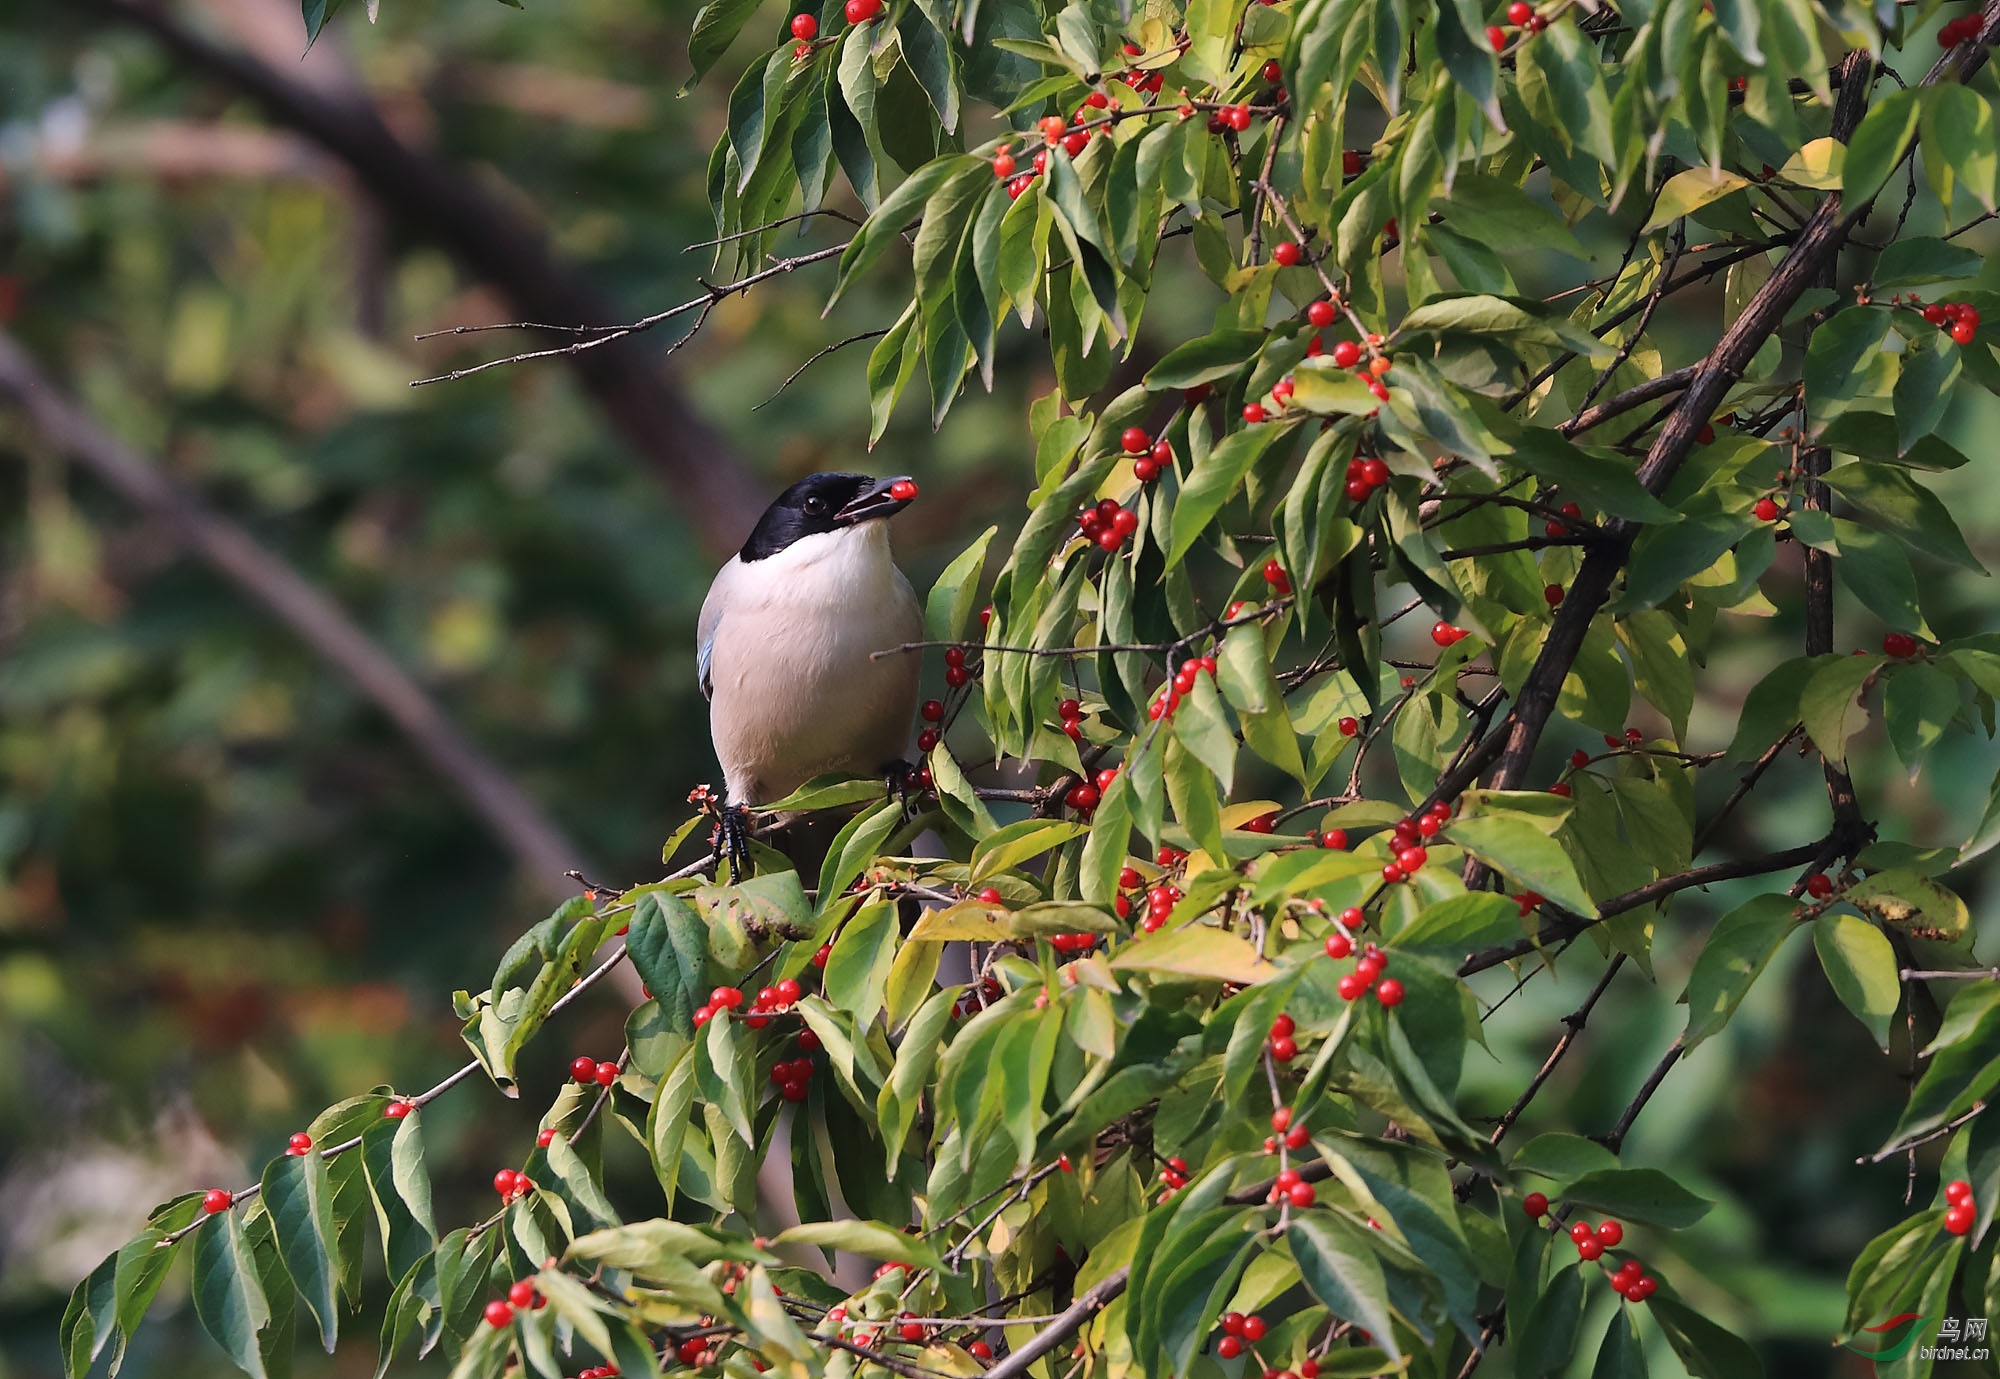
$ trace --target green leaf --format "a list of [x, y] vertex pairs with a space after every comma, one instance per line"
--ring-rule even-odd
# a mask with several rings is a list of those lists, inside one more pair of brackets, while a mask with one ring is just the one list
[[1948, 79], [1924, 87], [1920, 123], [1926, 171], [1945, 208], [1949, 213], [1954, 181], [1990, 212], [1996, 208], [1996, 174], [2000, 174], [2000, 138], [1996, 138], [1994, 114], [1986, 99], [1968, 86]]
[[755, 0], [711, 0], [695, 14], [688, 42], [688, 57], [691, 70], [689, 78], [682, 88], [682, 95], [692, 89], [724, 53], [759, 6]]
[[1865, 725], [1868, 715], [1859, 698], [1864, 683], [1883, 664], [1879, 655], [1822, 658], [1800, 691], [1799, 716], [1814, 743], [1828, 760], [1838, 764], [1844, 761], [1848, 741]]
[[1883, 699], [1883, 716], [1893, 748], [1913, 779], [1918, 773], [1956, 715], [1960, 704], [1959, 686], [1949, 675], [1929, 664], [1918, 662], [1899, 667], [1886, 681]]
[[680, 897], [663, 891], [641, 894], [630, 913], [625, 951], [671, 1027], [678, 1030], [691, 1029], [693, 1012], [706, 1001], [707, 944], [705, 927], [693, 907]]
[[196, 1313], [207, 1332], [238, 1367], [255, 1379], [267, 1379], [260, 1335], [274, 1322], [271, 1304], [267, 1301], [239, 1211], [229, 1210], [209, 1219], [194, 1234], [193, 1271], [191, 1289]]
[[989, 545], [999, 529], [990, 526], [939, 574], [927, 598], [925, 614], [925, 639], [935, 641], [954, 641], [966, 635]]
[[1448, 221], [1474, 227], [1480, 238], [1507, 245], [1511, 253], [1531, 248], [1557, 251], [1578, 259], [1588, 259], [1588, 254], [1562, 219], [1511, 181], [1483, 174], [1461, 173], [1453, 183], [1447, 196], [1432, 200], [1432, 207], [1445, 215]]
[[1941, 502], [1902, 468], [1863, 461], [1837, 467], [1827, 477], [1827, 483], [1856, 506], [1858, 515], [1907, 543], [1911, 548], [1983, 574], [1984, 568], [1968, 549], [1954, 520]]
[[1687, 1051], [1723, 1028], [1752, 985], [1796, 925], [1796, 902], [1784, 894], [1761, 895], [1732, 910], [1717, 922], [1694, 965], [1683, 998], [1690, 1008], [1684, 1043]]
[[1380, 1262], [1365, 1234], [1343, 1217], [1314, 1212], [1294, 1214], [1285, 1235], [1306, 1288], [1335, 1315], [1348, 1319], [1369, 1333], [1373, 1343], [1388, 1350], [1393, 1360], [1400, 1361], [1389, 1311], [1387, 1287]]
[[900, 934], [895, 905], [891, 903], [876, 903], [866, 906], [844, 925], [834, 943], [824, 974], [826, 997], [833, 1005], [852, 1014], [858, 1027], [865, 1028], [881, 1008], [889, 974], [895, 955]]
[[1194, 544], [1209, 527], [1279, 431], [1278, 425], [1268, 423], [1245, 427], [1228, 435], [1194, 466], [1175, 501], [1172, 517], [1172, 537], [1167, 556], [1168, 567], [1177, 566]]
[[308, 48], [310, 48], [326, 24], [340, 8], [342, 0], [302, 0], [301, 8]]
[[1672, 1230], [1687, 1229], [1705, 1216], [1714, 1203], [1691, 1192], [1666, 1173], [1652, 1168], [1592, 1170], [1563, 1187], [1562, 1198], [1572, 1205], [1604, 1212], [1628, 1222], [1637, 1222]]
[[522, 936], [503, 957], [489, 990], [477, 997], [460, 997], [456, 1003], [465, 1018], [462, 1037], [497, 1085], [507, 1096], [518, 1096], [512, 1069], [519, 1050], [540, 1027], [552, 1007], [575, 983], [589, 959], [613, 927], [623, 922], [617, 916], [593, 914], [589, 899], [577, 896]]
[[[1633, 1308], [1620, 1308], [1607, 1327], [1591, 1372], [1591, 1379], [1646, 1379], [1648, 1368], [1644, 1350], [1633, 1317]], [[1719, 9], [1732, 0], [1720, 0]]]
[[1888, 1051], [1890, 1026], [1900, 1002], [1899, 964], [1892, 944], [1879, 928], [1856, 915], [1828, 912], [1814, 922], [1814, 946], [1829, 982], [1842, 1003], [1862, 1021], [1884, 1053]]
[[1680, 514], [1662, 503], [1639, 483], [1633, 471], [1610, 456], [1575, 446], [1552, 431], [1535, 427], [1525, 427], [1509, 438], [1515, 447], [1511, 460], [1529, 472], [1560, 487], [1565, 498], [1574, 500], [1584, 508], [1644, 523], [1669, 523], [1679, 520]]
[[1535, 1304], [1522, 1335], [1516, 1340], [1516, 1373], [1530, 1379], [1538, 1379], [1565, 1370], [1577, 1352], [1583, 1315], [1584, 1293], [1581, 1264], [1572, 1263], [1555, 1272]]
[[1851, 214], [1876, 195], [1900, 162], [1918, 128], [1920, 112], [1919, 91], [1899, 88], [1874, 102], [1850, 141], [1842, 171], [1843, 209]]
[[[1969, 247], [1936, 237], [1913, 236], [1897, 240], [1886, 247], [1876, 261], [1870, 284], [1878, 290], [1928, 285], [1947, 280], [1977, 277], [1985, 262], [1984, 257]], [[1933, 89], [1941, 92], [1947, 90], [1972, 95], [1965, 88], [1951, 84]]]
[[1454, 820], [1445, 836], [1450, 842], [1519, 884], [1522, 889], [1537, 891], [1556, 905], [1580, 914], [1595, 914], [1595, 905], [1576, 874], [1573, 863], [1557, 841], [1527, 821], [1500, 812]]
[[337, 1239], [332, 1192], [326, 1163], [317, 1147], [303, 1155], [286, 1154], [270, 1162], [261, 1181], [261, 1196], [275, 1229], [278, 1248], [288, 1274], [317, 1322], [327, 1354], [335, 1353], [338, 1327], [334, 1257]]
[[1755, 1352], [1748, 1344], [1678, 1300], [1663, 1294], [1649, 1299], [1645, 1309], [1666, 1336], [1674, 1352], [1693, 1379], [1762, 1379], [1764, 1370]]
[[391, 1274], [400, 1280], [435, 1244], [428, 1179], [423, 1169], [419, 1117], [413, 1114], [399, 1120], [381, 1119], [364, 1130], [359, 1151], [384, 1244], [384, 1252]]
[[1913, 936], [1948, 943], [1955, 942], [1967, 932], [1970, 922], [1967, 908], [1960, 896], [1914, 868], [1895, 867], [1875, 873], [1850, 888], [1843, 897], [1850, 903]]
[[95, 1358], [117, 1330], [115, 1317], [117, 1293], [114, 1285], [119, 1252], [114, 1252], [103, 1260], [74, 1288], [58, 1329], [65, 1379], [83, 1379]]
[[918, 1268], [934, 1270], [943, 1267], [935, 1251], [922, 1237], [908, 1235], [877, 1222], [861, 1220], [842, 1220], [807, 1223], [787, 1228], [772, 1240], [773, 1247], [798, 1244], [845, 1250], [874, 1259], [905, 1263]]
[[1121, 945], [1109, 965], [1116, 971], [1140, 971], [1168, 976], [1251, 985], [1276, 976], [1278, 968], [1258, 956], [1255, 947], [1242, 937], [1199, 925], [1180, 929], [1166, 929]]
[[1671, 177], [1662, 187], [1651, 215], [1640, 233], [1648, 234], [1723, 198], [1750, 186], [1749, 180], [1740, 175], [1703, 165], [1685, 170]]
[[1270, 337], [1264, 330], [1223, 329], [1187, 342], [1170, 351], [1145, 374], [1143, 386], [1152, 391], [1184, 389], [1223, 378], [1237, 372], [1259, 352]]

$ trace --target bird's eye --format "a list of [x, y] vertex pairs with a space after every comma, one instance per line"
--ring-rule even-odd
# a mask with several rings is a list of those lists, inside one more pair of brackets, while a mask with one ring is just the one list
[[826, 509], [826, 503], [824, 499], [817, 497], [811, 497], [806, 500], [804, 507], [807, 513], [814, 515], [822, 514]]

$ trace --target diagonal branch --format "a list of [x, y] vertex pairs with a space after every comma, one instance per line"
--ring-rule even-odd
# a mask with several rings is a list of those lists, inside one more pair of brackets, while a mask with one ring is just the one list
[[[365, 91], [349, 80], [332, 85], [293, 77], [246, 51], [228, 48], [186, 28], [158, 0], [95, 0], [104, 11], [138, 26], [188, 67], [221, 79], [253, 98], [274, 121], [294, 128], [349, 168], [387, 216], [451, 253], [468, 272], [503, 292], [527, 319], [580, 323], [618, 320], [625, 316], [597, 288], [555, 257], [541, 229], [462, 170], [397, 138]], [[621, 344], [567, 358], [579, 381], [634, 450], [651, 463], [677, 495], [703, 543], [715, 554], [731, 553], [764, 507], [754, 479], [726, 441], [692, 408], [669, 376], [632, 345]]]
[[246, 595], [272, 613], [320, 657], [342, 673], [393, 722], [414, 750], [510, 851], [535, 890], [558, 900], [571, 894], [562, 873], [580, 863], [582, 853], [505, 772], [475, 746], [412, 678], [334, 601], [240, 527], [173, 483], [162, 470], [106, 432], [58, 391], [14, 340], [0, 333], [0, 399], [13, 401], [48, 440], [133, 504], [166, 524], [184, 545]]

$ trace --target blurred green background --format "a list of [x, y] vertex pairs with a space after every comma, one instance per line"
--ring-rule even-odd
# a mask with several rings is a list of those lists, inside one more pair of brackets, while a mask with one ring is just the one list
[[[705, 167], [734, 71], [679, 99], [692, 0], [602, 0], [518, 11], [482, 0], [390, 0], [372, 27], [355, 0], [302, 61], [299, 14], [283, 0], [192, 0], [155, 20], [99, 3], [0, 0], [0, 327], [79, 408], [333, 597], [532, 801], [590, 874], [620, 883], [651, 878], [690, 785], [714, 778], [690, 638], [708, 576], [773, 491], [818, 468], [914, 473], [925, 491], [895, 539], [918, 588], [987, 522], [1016, 525], [1028, 475], [1026, 401], [1051, 387], [1037, 338], [1009, 331], [996, 392], [964, 401], [939, 436], [911, 404], [869, 456], [864, 341], [783, 380], [818, 349], [895, 319], [893, 274], [820, 319], [828, 272], [810, 268], [720, 305], [687, 348], [663, 358], [685, 316], [585, 376], [552, 359], [413, 390], [408, 381], [546, 340], [520, 333], [412, 341], [421, 332], [577, 308], [570, 320], [628, 319], [695, 296], [709, 261]], [[242, 1181], [320, 1106], [380, 1082], [416, 1089], [463, 1060], [447, 995], [480, 984], [502, 946], [551, 894], [376, 708], [291, 631], [0, 403], [0, 1376], [56, 1375], [55, 1327], [69, 1286], [173, 1192]], [[1881, 1057], [1796, 944], [1736, 1022], [1677, 1071], [1629, 1141], [1628, 1160], [1672, 1163], [1726, 1202], [1696, 1233], [1649, 1245], [1680, 1288], [1763, 1341], [1773, 1374], [1866, 1373], [1830, 1349], [1846, 1265], [1900, 1210], [1902, 1167], [1856, 1168], [1901, 1106], [1906, 1056]], [[1605, 1129], [1681, 1024], [1675, 997], [1704, 922], [1750, 890], [1684, 898], [1661, 938], [1658, 986], [1627, 970], [1522, 1128]], [[1492, 1115], [1510, 1103], [1596, 975], [1585, 959], [1507, 1002], [1469, 1058], [1471, 1110]], [[465, 1220], [537, 1112], [470, 1085], [430, 1113], [441, 1222]], [[1949, 751], [1913, 786], [1871, 730], [1857, 769], [1891, 836], [1922, 841], [1981, 809], [1996, 757], [1984, 748]], [[1696, 715], [1695, 750], [1722, 745], [1747, 686], [1799, 644], [1797, 566], [1784, 559], [1765, 582], [1777, 616], [1728, 620]], [[1976, 463], [1937, 482], [1983, 557], [2000, 559], [2000, 490], [1982, 476], [2000, 406], [1968, 392], [1946, 426]], [[1788, 761], [1713, 851], [1748, 852], [1818, 836], [1826, 809], [1816, 770]], [[126, 1372], [144, 1376], [231, 1373], [171, 1285]], [[1128, 375], [1206, 321], [1214, 299], [1176, 245]], [[616, 1050], [623, 1011], [603, 998], [568, 1019], [531, 1055], [526, 1078], [551, 1089], [574, 1052]], [[1988, 582], [1937, 566], [1922, 572], [1932, 622], [1944, 636], [2000, 628]], [[1714, 295], [1664, 340], [1685, 355], [1712, 339]], [[302, 1372], [371, 1373], [364, 1338], [330, 1362], [302, 1349]], [[1548, 291], [1578, 280], [1575, 264], [1517, 268]], [[1844, 604], [1842, 645], [1874, 641], [1882, 630]], [[1993, 888], [1978, 874], [1957, 877], [1983, 926]], [[794, 243], [816, 249], [846, 232], [833, 222]], [[624, 1176], [640, 1202], [648, 1184], [636, 1156]], [[1711, 806], [1734, 780], [1704, 782]]]

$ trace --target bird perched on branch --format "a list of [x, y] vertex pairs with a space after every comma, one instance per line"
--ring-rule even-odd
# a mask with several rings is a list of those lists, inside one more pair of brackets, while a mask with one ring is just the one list
[[764, 513], [739, 552], [717, 573], [697, 623], [700, 688], [711, 703], [711, 733], [727, 789], [721, 844], [738, 867], [746, 852], [746, 809], [779, 800], [816, 775], [832, 772], [896, 777], [906, 772], [918, 691], [919, 659], [916, 655], [870, 656], [922, 637], [923, 617], [919, 602], [891, 555], [887, 521], [917, 496], [917, 485], [907, 477], [880, 479], [849, 473], [819, 473], [791, 485]]

